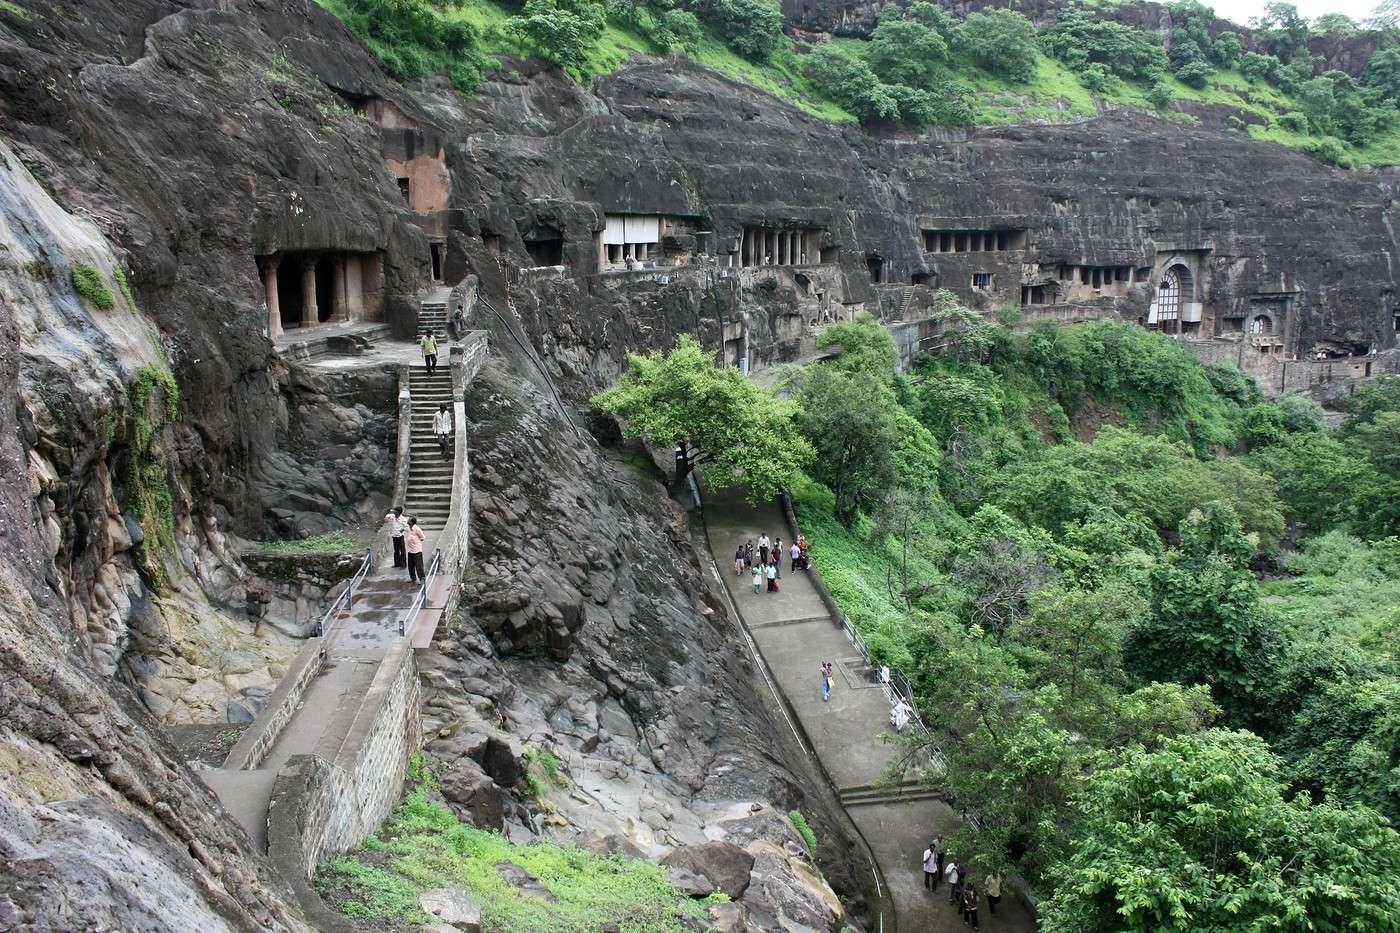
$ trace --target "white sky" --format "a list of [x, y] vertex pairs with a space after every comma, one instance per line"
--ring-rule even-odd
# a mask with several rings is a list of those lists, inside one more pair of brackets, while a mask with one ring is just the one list
[[[1376, 4], [1376, 0], [1291, 0], [1305, 18], [1312, 20], [1323, 14], [1331, 12], [1345, 13], [1358, 21], [1366, 20]], [[1267, 0], [1201, 0], [1205, 5], [1213, 7], [1220, 17], [1245, 25], [1250, 18], [1261, 14]]]

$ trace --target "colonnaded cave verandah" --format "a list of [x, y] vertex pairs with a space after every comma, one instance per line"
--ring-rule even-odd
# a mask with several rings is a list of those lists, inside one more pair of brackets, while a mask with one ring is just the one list
[[257, 262], [263, 286], [268, 336], [275, 337], [290, 329], [303, 330], [326, 324], [350, 324], [379, 319], [383, 303], [383, 255], [378, 252], [307, 251], [278, 253], [258, 257]]

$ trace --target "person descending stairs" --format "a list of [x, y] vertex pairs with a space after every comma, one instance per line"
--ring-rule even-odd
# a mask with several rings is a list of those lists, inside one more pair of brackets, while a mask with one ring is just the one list
[[[453, 445], [449, 444], [448, 455], [444, 457], [433, 431], [433, 416], [443, 404], [452, 412], [452, 384], [449, 366], [440, 366], [434, 376], [429, 378], [422, 364], [411, 367], [409, 388], [412, 402], [409, 475], [405, 509], [406, 514], [417, 518], [426, 533], [432, 534], [446, 525], [450, 509], [454, 462]], [[462, 425], [454, 425], [454, 430], [462, 430]]]

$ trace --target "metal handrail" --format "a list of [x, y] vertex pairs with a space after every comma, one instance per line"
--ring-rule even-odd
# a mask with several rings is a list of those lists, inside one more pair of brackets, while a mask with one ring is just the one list
[[406, 636], [408, 630], [424, 607], [429, 587], [440, 571], [442, 559], [442, 548], [435, 548], [434, 555], [425, 575], [417, 595], [403, 618], [399, 622], [399, 633], [401, 637]]
[[345, 588], [327, 611], [323, 615], [318, 625], [318, 637], [325, 637], [334, 619], [353, 599], [355, 591], [361, 582], [372, 572], [374, 563], [373, 548], [367, 551], [358, 570], [350, 579]]

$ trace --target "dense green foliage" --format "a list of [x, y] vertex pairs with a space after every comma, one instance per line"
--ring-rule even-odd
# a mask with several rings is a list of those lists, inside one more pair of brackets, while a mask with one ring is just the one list
[[[1315, 403], [1293, 396], [1270, 402], [1236, 369], [1200, 366], [1175, 340], [1123, 325], [1041, 326], [1013, 335], [939, 296], [940, 348], [905, 377], [882, 376], [879, 329], [866, 321], [845, 325], [842, 356], [794, 379], [804, 408], [862, 410], [856, 467], [840, 472], [824, 461], [848, 449], [852, 429], [815, 415], [803, 425], [819, 456], [792, 494], [815, 565], [876, 656], [908, 672], [933, 736], [907, 738], [905, 762], [917, 766], [936, 742], [949, 763], [938, 782], [980, 817], [980, 829], [959, 832], [951, 842], [975, 873], [1020, 872], [1046, 897], [1045, 926], [1058, 930], [1285, 928], [1305, 914], [1317, 929], [1384, 928], [1400, 923], [1400, 838], [1391, 828], [1400, 820], [1400, 675], [1391, 643], [1400, 613], [1400, 542], [1374, 509], [1400, 469], [1400, 379], [1358, 391], [1344, 428], [1329, 433]], [[925, 431], [921, 476], [892, 466], [905, 430], [886, 430], [903, 416]], [[1279, 559], [1289, 576], [1260, 583], [1256, 568]], [[857, 404], [846, 399], [853, 378], [875, 382]]]
[[137, 551], [140, 569], [150, 585], [157, 587], [164, 583], [165, 575], [160, 559], [162, 553], [174, 548], [173, 494], [170, 486], [164, 437], [166, 428], [177, 421], [179, 406], [179, 392], [172, 373], [163, 367], [153, 364], [141, 367], [129, 388], [131, 419], [131, 433], [126, 454], [126, 502], [142, 529], [143, 539]]
[[474, 25], [461, 14], [465, 0], [450, 0], [439, 5], [425, 0], [318, 0], [340, 18], [367, 45], [392, 73], [401, 77], [418, 77], [437, 71], [447, 71], [458, 90], [472, 92], [479, 83], [487, 60], [478, 50], [479, 37]]
[[[525, 845], [511, 843], [500, 835], [459, 821], [446, 807], [431, 800], [424, 786], [411, 790], [382, 828], [355, 852], [335, 858], [319, 870], [316, 884], [327, 901], [350, 917], [415, 928], [433, 921], [419, 908], [419, 895], [440, 886], [463, 890], [481, 905], [482, 929], [494, 933], [593, 933], [610, 923], [625, 931], [684, 931], [704, 917], [703, 904], [681, 893], [667, 879], [664, 866], [619, 855], [601, 856], [579, 848], [543, 842]], [[555, 898], [552, 902], [525, 895], [503, 878], [495, 866], [505, 862], [521, 867], [540, 880]]]
[[106, 286], [98, 269], [91, 264], [81, 263], [73, 266], [71, 276], [73, 285], [78, 294], [99, 309], [108, 310], [114, 306], [116, 300], [110, 289]]
[[584, 66], [589, 52], [605, 29], [604, 6], [594, 0], [526, 0], [523, 12], [506, 23], [506, 32], [524, 43], [532, 52], [565, 68], [577, 71]]
[[693, 338], [682, 336], [673, 352], [629, 355], [629, 365], [619, 385], [595, 396], [592, 403], [601, 411], [624, 420], [626, 436], [647, 438], [652, 444], [669, 448], [683, 447], [688, 455], [688, 464], [698, 468], [712, 487], [722, 488], [737, 480], [756, 496], [771, 497], [790, 485], [796, 472], [811, 459], [812, 449], [793, 424], [793, 404], [761, 389], [735, 369], [715, 369], [712, 357]]
[[300, 539], [260, 542], [257, 551], [266, 554], [285, 555], [308, 554], [338, 554], [353, 550], [356, 546], [355, 540], [345, 530], [334, 530]]

